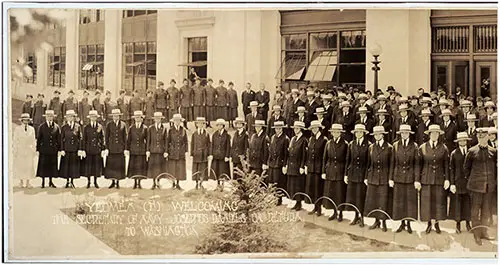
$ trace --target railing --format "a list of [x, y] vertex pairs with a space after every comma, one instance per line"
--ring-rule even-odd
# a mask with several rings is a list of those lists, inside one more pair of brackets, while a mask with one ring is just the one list
[[469, 50], [469, 26], [451, 26], [449, 27], [436, 27], [432, 28], [432, 51], [436, 53], [467, 53]]
[[480, 26], [474, 26], [474, 52], [497, 52], [497, 25], [482, 25]]

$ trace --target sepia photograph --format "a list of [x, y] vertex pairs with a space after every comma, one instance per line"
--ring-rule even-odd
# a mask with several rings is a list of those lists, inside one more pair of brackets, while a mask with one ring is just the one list
[[498, 260], [497, 121], [497, 4], [447, 4], [404, 7], [387, 4], [298, 5], [288, 4], [199, 4], [193, 5], [149, 3], [3, 3], [3, 164], [4, 262], [172, 261], [185, 259], [280, 260], [390, 259], [394, 260], [431, 258]]

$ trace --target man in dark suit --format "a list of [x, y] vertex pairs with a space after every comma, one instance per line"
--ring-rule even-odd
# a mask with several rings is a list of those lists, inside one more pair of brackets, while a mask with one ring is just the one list
[[392, 109], [390, 105], [388, 104], [388, 100], [386, 96], [382, 94], [377, 97], [377, 105], [378, 106], [374, 107], [374, 111], [377, 110], [381, 109], [385, 109], [391, 118], [393, 117]]
[[[33, 96], [30, 94], [28, 94], [27, 93], [25, 102], [23, 102], [22, 109], [22, 113], [27, 113], [31, 116], [33, 112]], [[30, 122], [30, 125], [32, 125], [32, 122]]]
[[327, 137], [325, 138], [329, 139], [332, 137], [331, 136], [328, 130], [330, 129], [331, 124], [331, 120], [326, 119], [325, 116], [327, 113], [323, 107], [319, 107], [315, 109], [315, 120], [317, 120], [321, 123], [323, 127], [321, 130], [322, 136]]
[[205, 88], [206, 94], [206, 118], [208, 122], [209, 123], [216, 120], [216, 110], [215, 106], [216, 98], [216, 90], [213, 86], [213, 81], [210, 77], [207, 84]]
[[222, 181], [224, 178], [224, 174], [226, 177], [230, 177], [230, 162], [231, 150], [230, 137], [225, 128], [227, 126], [227, 122], [223, 119], [216, 119], [216, 125], [217, 131], [214, 132], [212, 136], [212, 144], [210, 156], [211, 156], [211, 167], [215, 173], [215, 178], [217, 181], [217, 188], [221, 191], [223, 190]]
[[259, 113], [258, 112], [258, 102], [256, 101], [252, 101], [251, 103], [250, 101], [249, 107], [251, 111], [246, 117], [247, 129], [247, 131], [249, 135], [250, 138], [252, 134], [255, 133], [255, 127], [252, 125], [256, 122], [254, 121], [257, 120], [263, 119], [263, 116]]
[[103, 126], [105, 126], [109, 120], [109, 117], [113, 108], [114, 108], [114, 104], [111, 100], [111, 92], [108, 90], [105, 91], [105, 96], [103, 104], [104, 104], [104, 113], [103, 122]]
[[183, 86], [179, 89], [180, 91], [180, 112], [181, 114], [186, 120], [188, 122], [193, 120], [193, 99], [194, 93], [193, 89], [189, 84], [189, 80], [184, 78], [183, 82]]
[[150, 126], [154, 123], [153, 119], [154, 111], [155, 113], [154, 98], [153, 96], [154, 94], [152, 90], [147, 90], [146, 95], [146, 97], [144, 101], [144, 110], [145, 118], [144, 122], [146, 126]]
[[[399, 135], [397, 134], [396, 133], [401, 125], [404, 124], [410, 125], [413, 131], [417, 130], [417, 125], [415, 120], [408, 115], [408, 109], [409, 111], [408, 105], [404, 104], [398, 106], [398, 111], [400, 115], [401, 116], [397, 119], [396, 119], [393, 125], [392, 132], [392, 142], [399, 140]], [[411, 140], [414, 140], [412, 136], [409, 137], [413, 139]]]
[[307, 114], [306, 114], [309, 120], [314, 120], [315, 118], [314, 111], [315, 113], [316, 108], [320, 107], [322, 103], [315, 98], [315, 93], [312, 91], [307, 91], [306, 96], [307, 94], [307, 101], [305, 104]]
[[[303, 106], [299, 106], [297, 109], [296, 114], [297, 116], [293, 122], [298, 121], [303, 122], [307, 128], [309, 126], [311, 121], [306, 114], [307, 112], [305, 107]], [[311, 133], [307, 130], [306, 129], [303, 133], [304, 137], [307, 139], [309, 138], [310, 134]]]
[[450, 152], [454, 150], [455, 150], [456, 146], [455, 142], [455, 138], [457, 134], [457, 128], [455, 122], [451, 120], [451, 114], [452, 116], [451, 110], [447, 109], [441, 111], [441, 122], [440, 124], [441, 128], [444, 132], [444, 133], [441, 137], [440, 141], [444, 143], [447, 147]]
[[[376, 126], [383, 126], [385, 129], [385, 131], [390, 131], [392, 128], [392, 120], [389, 113], [388, 113], [386, 109], [378, 109], [376, 113]], [[384, 140], [388, 142], [392, 142], [392, 135], [390, 134], [385, 134], [385, 136]]]
[[326, 113], [324, 116], [324, 118], [328, 120], [331, 124], [334, 110], [334, 108], [332, 105], [333, 96], [329, 93], [324, 95], [323, 94], [322, 100], [323, 98], [323, 108], [324, 108]]
[[264, 120], [255, 120], [254, 125], [251, 125], [255, 127], [255, 133], [250, 136], [250, 139], [248, 151], [248, 160], [249, 166], [251, 171], [255, 171], [256, 174], [262, 174], [263, 170], [267, 170], [268, 166], [267, 164], [269, 151], [268, 147], [269, 145], [269, 139], [264, 132], [264, 128], [266, 127]]
[[267, 120], [269, 109], [270, 96], [269, 92], [265, 90], [265, 86], [262, 82], [260, 85], [260, 91], [255, 94], [255, 101], [257, 101], [259, 105], [258, 111], [262, 116], [265, 121], [267, 121]]
[[201, 82], [200, 78], [195, 78], [195, 83], [193, 87], [193, 119], [196, 120], [196, 118], [201, 117], [206, 117], [206, 91], [205, 87], [201, 86]]
[[274, 107], [273, 105], [273, 113], [268, 122], [267, 135], [270, 137], [275, 134], [275, 130], [271, 127], [273, 127], [275, 122], [279, 121], [283, 121], [285, 125], [286, 124], [286, 120], [285, 119], [282, 115], [282, 109], [279, 105], [275, 105]]
[[196, 183], [195, 189], [203, 188], [202, 182], [206, 180], [209, 173], [207, 169], [208, 167], [208, 158], [211, 153], [212, 144], [210, 138], [210, 136], [206, 130], [206, 126], [207, 120], [203, 117], [197, 117], [195, 120], [196, 131], [191, 135], [191, 145], [190, 154], [192, 157], [192, 178]]
[[[286, 177], [284, 174], [284, 168], [286, 164], [288, 157], [289, 138], [284, 134], [283, 129], [285, 126], [285, 122], [279, 120], [274, 122], [272, 128], [275, 133], [271, 137], [269, 148], [269, 155], [267, 163], [269, 167], [269, 174], [268, 172], [269, 183], [275, 183], [277, 188], [285, 190], [286, 188]], [[282, 205], [282, 196], [279, 196], [277, 205]]]
[[351, 131], [354, 127], [355, 121], [355, 116], [348, 101], [343, 101], [340, 106], [340, 108], [336, 115], [335, 123], [342, 124], [343, 127], [345, 131], [344, 138], [347, 142], [350, 142], [353, 138], [353, 134], [352, 136]]
[[54, 111], [54, 116], [55, 114], [54, 121], [60, 126], [62, 126], [63, 120], [62, 107], [62, 103], [60, 99], [60, 94], [61, 94], [59, 90], [56, 90], [55, 89], [53, 98], [50, 101], [48, 109]]
[[46, 111], [47, 107], [47, 106], [44, 101], [44, 94], [40, 92], [37, 96], [37, 100], [34, 104], [33, 107], [33, 112], [31, 113], [31, 117], [33, 117], [33, 126], [35, 130], [37, 137], [38, 135], [38, 130], [41, 124], [45, 122], [45, 120], [46, 120], [44, 115]]
[[[292, 125], [294, 124], [294, 121], [296, 121], [298, 117], [297, 111], [299, 106], [305, 106], [304, 102], [300, 100], [299, 95], [299, 90], [297, 89], [292, 89], [291, 92], [291, 99], [292, 97], [291, 107], [289, 110], [289, 119], [287, 120], [287, 124]], [[290, 128], [287, 133], [287, 134], [290, 138], [293, 134], [293, 130], [294, 129]]]
[[478, 137], [478, 144], [470, 148], [465, 158], [464, 169], [465, 176], [468, 180], [467, 187], [470, 193], [471, 199], [471, 218], [474, 229], [474, 237], [477, 244], [482, 246], [482, 239], [490, 240], [494, 239], [489, 236], [486, 229], [478, 226], [487, 226], [492, 216], [492, 195], [495, 191], [497, 183], [497, 154], [496, 149], [488, 146], [488, 128], [478, 128], [477, 139]]
[[61, 147], [61, 136], [60, 127], [54, 122], [55, 112], [52, 110], [46, 110], [44, 116], [46, 121], [39, 126], [37, 133], [37, 156], [39, 157], [38, 162], [37, 173], [36, 175], [42, 178], [42, 188], [45, 188], [45, 179], [49, 177], [49, 187], [53, 188], [57, 187], [53, 183], [52, 179], [59, 176], [58, 171], [58, 156], [60, 155]]
[[128, 130], [125, 122], [120, 120], [122, 115], [120, 109], [116, 108], [111, 111], [112, 120], [107, 123], [105, 135], [106, 150], [106, 166], [104, 172], [105, 178], [113, 180], [109, 188], [115, 188], [119, 189], [119, 181], [125, 178], [125, 153]]
[[241, 157], [245, 158], [248, 147], [249, 142], [249, 138], [248, 134], [245, 129], [245, 119], [238, 117], [233, 122], [236, 130], [234, 134], [232, 139], [231, 150], [231, 161], [233, 164], [233, 168], [239, 167], [239, 169], [243, 169], [241, 161]]
[[478, 144], [478, 140], [476, 124], [478, 120], [475, 114], [470, 114], [468, 115], [467, 115], [464, 121], [466, 122], [467, 126], [465, 130], [468, 134], [469, 138], [471, 138], [468, 143], [468, 146], [469, 148]]
[[166, 91], [167, 95], [167, 105], [168, 115], [165, 117], [168, 119], [172, 119], [174, 114], [178, 114], [180, 110], [179, 111], [180, 103], [180, 91], [176, 86], [176, 82], [173, 78], [170, 82], [170, 86], [168, 87]]
[[95, 97], [92, 102], [92, 109], [96, 111], [97, 111], [98, 116], [98, 120], [99, 124], [103, 125], [103, 120], [105, 119], [101, 116], [105, 115], [105, 112], [104, 105], [101, 101], [101, 92], [98, 90], [96, 90], [95, 95]]
[[255, 100], [255, 93], [251, 88], [251, 83], [249, 82], [247, 82], [245, 91], [242, 92], [242, 101], [243, 111], [245, 116], [249, 114], [250, 113], [249, 106], [250, 102]]
[[216, 97], [215, 101], [216, 111], [216, 119], [222, 119], [227, 120], [227, 112], [229, 104], [228, 93], [227, 89], [224, 85], [226, 84], [223, 80], [219, 80], [219, 85], [216, 89]]
[[[137, 111], [139, 111], [143, 112], [144, 110], [145, 104], [144, 100], [140, 97], [138, 91], [136, 90], [135, 89], [132, 93], [133, 96], [132, 97], [130, 100], [128, 105], [129, 107], [128, 113], [132, 114]], [[134, 117], [131, 116], [128, 124], [132, 125], [135, 121]]]
[[420, 117], [420, 121], [417, 127], [416, 135], [414, 139], [418, 146], [419, 146], [428, 141], [429, 140], [429, 136], [424, 132], [428, 130], [428, 129], [431, 124], [432, 124], [431, 120], [432, 114], [430, 110], [428, 109], [422, 109]]
[[[355, 108], [357, 110], [359, 110], [360, 107], [363, 107], [367, 109], [366, 116], [369, 117], [367, 118], [372, 120], [376, 117], [374, 117], [373, 107], [368, 104], [367, 105], [368, 95], [365, 93], [360, 93], [358, 97], [358, 103]], [[360, 116], [360, 113], [357, 113], [356, 116], [356, 120], [359, 120]], [[371, 131], [368, 127], [366, 128], [370, 131]]]
[[475, 113], [471, 111], [472, 107], [472, 102], [468, 100], [462, 100], [460, 103], [456, 118], [457, 121], [458, 131], [462, 132], [467, 130], [467, 120], [466, 122], [467, 115], [473, 114]]
[[99, 113], [96, 109], [89, 112], [90, 123], [84, 127], [82, 144], [81, 151], [82, 156], [85, 158], [84, 161], [85, 175], [88, 180], [87, 185], [87, 189], [90, 188], [91, 182], [91, 177], [94, 176], [94, 187], [99, 188], [97, 180], [102, 175], [103, 171], [103, 157], [105, 153], [102, 152], [106, 149], [105, 145], [104, 132], [103, 126], [97, 121], [99, 117]]
[[155, 91], [154, 96], [155, 106], [155, 110], [163, 113], [164, 117], [168, 115], [167, 111], [168, 107], [168, 94], [164, 87], [164, 83], [161, 81], [158, 82], [158, 87]]
[[149, 127], [147, 132], [146, 155], [149, 157], [148, 162], [148, 170], [147, 172], [148, 178], [153, 179], [153, 185], [151, 189], [159, 188], [156, 178], [161, 174], [166, 172], [167, 143], [167, 137], [168, 135], [166, 126], [163, 125], [162, 121], [165, 117], [163, 116], [162, 112], [155, 112], [153, 115], [154, 124]]
[[[375, 124], [374, 120], [369, 117], [369, 109], [366, 107], [361, 106], [361, 107], [358, 108], [357, 114], [358, 118], [356, 122], [356, 124], [361, 124], [365, 125], [366, 130], [370, 132], [372, 132], [375, 125]], [[367, 137], [370, 142], [373, 142], [373, 138], [371, 135]]]

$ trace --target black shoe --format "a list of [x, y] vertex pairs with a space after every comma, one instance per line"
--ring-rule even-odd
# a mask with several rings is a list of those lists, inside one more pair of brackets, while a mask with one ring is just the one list
[[296, 210], [298, 206], [298, 202], [296, 202], [296, 204], [290, 209], [292, 210]]
[[45, 178], [42, 178], [42, 181], [41, 188], [45, 188]]
[[[485, 230], [480, 237], [481, 239], [490, 240], [488, 241], [494, 240], [494, 237], [489, 236]], [[485, 229], [484, 227], [483, 229]]]
[[387, 229], [386, 220], [383, 220], [382, 223], [382, 230], [383, 232], [387, 232]]
[[465, 224], [466, 222], [466, 227], [467, 231], [469, 231], [473, 228], [471, 228], [471, 224], [470, 221], [466, 221]]
[[362, 216], [360, 217], [359, 226], [363, 228], [364, 226], [364, 220]]
[[409, 234], [413, 234], [411, 233], [413, 232], [410, 224], [410, 221], [407, 221], [407, 230]]
[[334, 212], [328, 219], [328, 221], [331, 221], [336, 219], [337, 217], [337, 212]]
[[339, 223], [343, 221], [343, 215], [342, 211], [340, 211], [337, 219]]
[[317, 216], [321, 216], [322, 214], [322, 212], [321, 205], [319, 205], [317, 210], [316, 213]]
[[108, 188], [111, 189], [116, 187], [116, 182], [113, 180], [111, 184]]
[[380, 226], [380, 222], [377, 218], [374, 223], [368, 228], [371, 230], [378, 228]]
[[281, 206], [282, 204], [282, 199], [280, 196], [278, 199], [277, 206]]
[[395, 233], [399, 233], [403, 231], [405, 227], [405, 224], [403, 220], [400, 225], [396, 231]]
[[431, 222], [428, 222], [428, 225], [425, 231], [427, 235], [428, 234], [431, 232], [432, 228]]
[[456, 231], [455, 229], [456, 234], [460, 234], [461, 232], [461, 226], [460, 222], [456, 222]]
[[94, 182], [94, 186], [97, 190], [98, 189], [100, 188], [96, 181]]
[[119, 180], [116, 180], [116, 186], [115, 184], [116, 189], [120, 189], [119, 182]]
[[70, 188], [75, 189], [76, 188], [73, 182], [70, 183]]
[[91, 184], [90, 179], [87, 184], [87, 189], [90, 189]]
[[198, 190], [199, 188], [199, 183], [197, 181], [196, 184], [195, 189]]
[[65, 186], [65, 188], [70, 188], [70, 182], [67, 182]]
[[52, 188], [56, 188], [56, 187], [51, 180], [49, 183], [49, 187]]
[[474, 238], [477, 245], [481, 246], [482, 245], [482, 241], [480, 237], [481, 236], [479, 236], [475, 234], [474, 233]]
[[358, 224], [360, 220], [359, 216], [356, 214], [354, 219], [352, 220], [350, 224], [351, 226], [354, 225]]
[[155, 190], [157, 186], [156, 186], [154, 183], [151, 189], [151, 190]]
[[434, 226], [435, 226], [436, 233], [440, 234], [441, 232], [440, 227], [438, 222], [436, 222]]
[[302, 204], [303, 203], [299, 202], [297, 208], [294, 210], [298, 211], [302, 210]]

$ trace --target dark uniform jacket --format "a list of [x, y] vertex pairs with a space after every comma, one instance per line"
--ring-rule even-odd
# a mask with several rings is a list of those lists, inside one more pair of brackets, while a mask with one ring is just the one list
[[397, 183], [407, 183], [405, 184], [413, 183], [420, 173], [420, 163], [419, 150], [418, 146], [415, 142], [408, 138], [408, 143], [406, 147], [401, 139], [393, 144], [393, 150], [391, 160], [391, 166], [390, 179]]
[[329, 140], [326, 145], [323, 157], [323, 171], [326, 175], [326, 180], [331, 181], [339, 181], [343, 180], [345, 171], [346, 163], [348, 148], [349, 144], [340, 136], [337, 142], [333, 139]]
[[[404, 124], [412, 126], [411, 127], [412, 131], [416, 131], [417, 129], [417, 124], [415, 120], [409, 116], [407, 116], [406, 119], [406, 121], [403, 121], [402, 117], [397, 118], [393, 124], [392, 133], [392, 141], [395, 141], [400, 139], [399, 134], [396, 134], [397, 130], [398, 132], [400, 128], [400, 125]], [[414, 135], [410, 135], [410, 139], [414, 139]]]
[[296, 112], [298, 107], [301, 106], [305, 106], [305, 103], [299, 99], [296, 100], [296, 101], [292, 99], [292, 102], [291, 107], [289, 111], [289, 117], [290, 115], [288, 122], [287, 120], [287, 124], [292, 125], [293, 125], [293, 122], [297, 119], [298, 115]]
[[466, 131], [468, 134], [469, 138], [471, 138], [472, 139], [468, 141], [468, 146], [469, 148], [478, 144], [477, 132], [477, 128], [475, 127], [474, 127], [471, 134], [469, 128], [466, 129]]
[[205, 106], [206, 102], [206, 91], [205, 87], [194, 85], [192, 91], [193, 89], [193, 102], [194, 106]]
[[175, 87], [168, 87], [166, 92], [168, 101], [167, 102], [167, 108], [170, 110], [177, 110], [179, 106], [180, 102], [180, 90]]
[[[373, 132], [373, 128], [375, 125], [375, 121], [367, 116], [367, 118], [366, 116], [363, 122], [360, 117], [355, 123], [356, 124], [364, 124], [366, 129], [367, 130], [371, 133]], [[366, 135], [366, 136], [370, 142], [373, 142], [373, 136], [369, 135]], [[386, 131], [388, 132], [387, 129]]]
[[162, 154], [166, 152], [167, 144], [167, 135], [168, 137], [167, 129], [164, 125], [160, 123], [159, 125], [159, 129], [156, 128], [156, 124], [154, 124], [148, 127], [147, 132], [147, 136], [146, 151], [157, 154]]
[[227, 88], [222, 86], [220, 86], [216, 88], [216, 92], [215, 105], [221, 107], [228, 106], [228, 101], [229, 103], [228, 97]]
[[363, 137], [362, 145], [358, 145], [358, 144], [356, 139], [349, 143], [346, 160], [346, 167], [344, 175], [348, 177], [350, 182], [354, 182], [358, 183], [364, 181], [368, 166], [368, 153], [369, 143], [366, 137]]
[[55, 97], [53, 98], [52, 98], [49, 104], [49, 110], [54, 110], [56, 117], [54, 117], [54, 121], [62, 121], [63, 115], [65, 114], [61, 115], [62, 111], [62, 104], [59, 97]]
[[62, 107], [62, 114], [65, 115], [66, 111], [69, 110], [74, 110], [78, 115], [78, 103], [76, 99], [74, 98], [68, 98], [63, 102]]
[[111, 100], [110, 98], [105, 98], [104, 103], [105, 114], [104, 119], [108, 119], [111, 118], [110, 115], [112, 111], [112, 110], [115, 106], [115, 105]]
[[233, 164], [239, 164], [241, 163], [240, 158], [241, 155], [245, 157], [246, 157], [246, 153], [248, 148], [249, 143], [249, 139], [248, 134], [244, 129], [241, 133], [238, 131], [235, 132], [232, 139], [231, 153], [231, 157], [233, 162]]
[[335, 122], [334, 123], [342, 124], [343, 128], [345, 131], [345, 139], [348, 141], [353, 140], [351, 131], [354, 129], [355, 121], [355, 116], [351, 108], [348, 113], [345, 117], [342, 109], [339, 109], [335, 115], [334, 113], [335, 119], [334, 117]]
[[137, 96], [130, 99], [129, 104], [129, 113], [133, 115], [134, 111], [144, 111], [144, 108], [145, 104], [144, 100]]
[[295, 134], [290, 141], [290, 144], [288, 148], [287, 174], [291, 176], [300, 176], [300, 169], [305, 167], [307, 155], [306, 156], [308, 141], [303, 134], [298, 138]]
[[[31, 116], [33, 119], [33, 124], [35, 125], [39, 125], [46, 121], [44, 116], [43, 116], [46, 110], [46, 104], [42, 101], [38, 101], [34, 104], [33, 108], [33, 112]], [[37, 129], [39, 128], [34, 128]]]
[[76, 152], [79, 150], [82, 137], [82, 129], [80, 125], [76, 122], [73, 122], [73, 128], [71, 128], [69, 124], [66, 124], [61, 127], [61, 150], [67, 152]]
[[232, 110], [233, 109], [238, 107], [238, 97], [237, 93], [235, 89], [228, 89], [228, 100], [229, 106]]
[[322, 120], [316, 119], [320, 121], [324, 128], [320, 130], [323, 136], [329, 139], [331, 136], [329, 132], [329, 130], [331, 127], [331, 121], [323, 117]]
[[274, 126], [274, 122], [279, 121], [283, 121], [285, 125], [286, 124], [287, 124], [286, 118], [281, 115], [277, 117], [275, 116], [277, 115], [272, 115], [269, 120], [267, 125], [267, 131], [266, 131], [269, 137], [270, 137], [275, 134], [275, 130], [272, 128], [270, 127]]
[[125, 122], [121, 121], [118, 122], [118, 127], [113, 120], [109, 121], [106, 126], [105, 139], [106, 147], [110, 154], [122, 154], [126, 148], [126, 144], [128, 131]]
[[96, 110], [100, 116], [100, 118], [104, 119], [105, 117], [104, 118], [105, 113], [104, 106], [100, 101], [99, 99], [95, 98], [92, 102], [92, 106], [93, 110]]
[[138, 129], [135, 122], [129, 127], [128, 135], [126, 143], [126, 150], [129, 150], [131, 155], [146, 155], [147, 130], [147, 126], [142, 123], [140, 125]]
[[206, 130], [204, 129], [202, 133], [200, 134], [196, 128], [196, 131], [192, 134], [191, 139], [191, 148], [190, 152], [194, 163], [199, 163], [206, 162], [208, 161], [208, 157], [212, 152], [212, 144], [210, 138], [210, 136]]
[[376, 142], [370, 145], [369, 149], [368, 164], [367, 173], [365, 178], [368, 180], [368, 184], [375, 185], [388, 185], [391, 167], [391, 160], [393, 149], [392, 145], [387, 143], [385, 140], [381, 146]]
[[83, 134], [82, 148], [80, 149], [85, 151], [87, 155], [100, 155], [101, 151], [105, 149], [104, 132], [103, 126], [97, 122], [96, 126], [92, 127], [90, 123], [84, 127]]
[[155, 111], [155, 107], [154, 98], [150, 97], [147, 97], [144, 103], [144, 111], [145, 117], [151, 119], [153, 116]]
[[[311, 120], [309, 118], [305, 113], [303, 117], [296, 116], [292, 122], [291, 121], [290, 125], [293, 125], [295, 121], [300, 121], [304, 122], [306, 128], [309, 128]], [[307, 130], [303, 132], [303, 136], [307, 138], [308, 139], [310, 137], [311, 133], [309, 130]]]
[[38, 130], [37, 139], [37, 146], [36, 150], [41, 154], [52, 155], [57, 155], [61, 148], [61, 135], [60, 128], [54, 121], [52, 124], [52, 128], [50, 128], [47, 122], [43, 122], [40, 126]]
[[187, 133], [183, 127], [179, 126], [179, 130], [174, 127], [176, 126], [172, 126], [168, 133], [167, 139], [168, 147], [168, 160], [185, 160], [185, 154], [188, 150], [188, 144]]
[[468, 113], [464, 113], [461, 108], [457, 110], [456, 120], [458, 131], [461, 132], [466, 131], [468, 127], [467, 123], [465, 120], [468, 114], [476, 114], [476, 118], [478, 114], [473, 111], [469, 111]]
[[312, 135], [309, 140], [307, 151], [306, 164], [308, 170], [308, 174], [310, 173], [317, 174], [321, 174], [323, 170], [323, 158], [325, 147], [327, 142], [327, 138], [320, 133], [319, 139], [316, 135]]
[[315, 120], [316, 118], [316, 117], [314, 113], [316, 112], [316, 108], [320, 107], [323, 104], [316, 98], [315, 98], [311, 101], [306, 102], [305, 107], [307, 112], [306, 115], [310, 118], [308, 119]]
[[89, 103], [88, 98], [81, 98], [83, 99], [79, 102], [78, 111], [79, 118], [82, 124], [85, 125], [89, 123], [91, 121], [87, 117], [92, 107]]
[[263, 130], [260, 134], [255, 133], [249, 137], [250, 139], [248, 153], [248, 161], [251, 168], [260, 168], [267, 163], [268, 159], [269, 150], [268, 145], [269, 147], [269, 139]]
[[274, 135], [271, 138], [269, 146], [269, 155], [268, 159], [267, 164], [270, 168], [281, 168], [285, 166], [288, 158], [289, 138], [282, 132], [280, 136]]
[[326, 112], [326, 114], [324, 114], [324, 118], [331, 122], [332, 122], [332, 119], [334, 111], [334, 107], [331, 105], [327, 106], [329, 107], [325, 106], [324, 107], [324, 108]]
[[270, 95], [268, 91], [260, 91], [255, 93], [255, 102], [256, 100], [259, 104], [264, 104], [263, 107], [259, 107], [259, 113], [260, 113], [265, 117], [267, 113], [269, 110]]
[[454, 141], [456, 137], [457, 133], [457, 128], [456, 123], [450, 120], [448, 126], [444, 125], [444, 120], [440, 125], [441, 128], [444, 132], [444, 134], [440, 136], [439, 142], [440, 141], [446, 145], [449, 151], [453, 150], [455, 149], [457, 145]]
[[468, 178], [467, 186], [467, 190], [479, 193], [485, 193], [494, 191], [496, 189], [497, 181], [497, 167], [496, 169], [497, 161], [497, 153], [490, 151], [487, 147], [483, 148], [478, 145], [476, 145], [469, 149], [465, 159], [464, 166], [465, 177]]
[[456, 186], [456, 194], [468, 194], [467, 187], [468, 176], [465, 175], [464, 167], [464, 163], [466, 155], [462, 153], [461, 149], [457, 147], [455, 150], [453, 150], [450, 156], [450, 184]]
[[158, 109], [166, 109], [168, 105], [168, 94], [166, 90], [164, 89], [159, 88], [157, 89], [156, 89], [154, 94], [155, 108]]
[[120, 119], [124, 121], [128, 121], [129, 117], [129, 110], [128, 105], [125, 99], [123, 98], [118, 98], [117, 101], [117, 108], [119, 108], [122, 114], [121, 118]]
[[428, 141], [429, 139], [429, 135], [424, 132], [427, 131], [430, 125], [433, 124], [430, 118], [426, 124], [424, 121], [421, 121], [418, 125], [417, 130], [415, 136], [415, 141], [417, 144], [419, 146]]
[[215, 106], [216, 98], [216, 90], [214, 87], [206, 85], [208, 86], [205, 87], [206, 93], [206, 106]]
[[[392, 122], [391, 117], [387, 116], [385, 116], [385, 118], [383, 122], [377, 118], [375, 124], [375, 126], [383, 126], [386, 132], [389, 132], [392, 130]], [[393, 142], [392, 135], [389, 133], [387, 134], [385, 134], [384, 140], [390, 143]]]
[[193, 100], [194, 92], [192, 87], [188, 86], [182, 86], [180, 89], [180, 106], [183, 107], [189, 107], [193, 106]]
[[230, 137], [226, 130], [223, 130], [222, 133], [218, 130], [213, 133], [212, 138], [212, 144], [211, 155], [213, 155], [213, 159], [216, 160], [223, 160], [230, 157], [231, 153]]
[[252, 90], [251, 89], [249, 93], [248, 90], [246, 90], [242, 92], [242, 102], [243, 110], [245, 110], [245, 114], [246, 113], [250, 111], [248, 108], [251, 101], [254, 101], [255, 97], [255, 92]]
[[422, 184], [431, 185], [443, 185], [445, 180], [449, 180], [449, 153], [447, 147], [442, 143], [438, 142], [435, 149], [431, 148], [430, 140], [419, 147], [419, 156], [421, 159], [421, 172], [418, 176], [416, 180]]
[[494, 127], [494, 123], [493, 120], [488, 118], [488, 116], [486, 116], [481, 119], [480, 119], [479, 123], [479, 127]]
[[246, 119], [245, 118], [247, 125], [247, 131], [250, 137], [254, 132], [255, 134], [255, 127], [254, 129], [255, 121], [256, 120], [262, 120], [263, 118], [263, 116], [259, 113], [256, 114], [254, 118], [254, 116], [252, 113], [248, 113], [250, 114], [247, 114]]
[[[388, 116], [386, 116], [386, 119], [392, 119], [393, 115], [392, 109], [389, 103], [385, 104], [385, 106], [381, 106], [381, 105], [377, 103], [374, 107], [373, 110], [375, 114], [379, 109], [383, 109], [382, 108], [387, 110]], [[376, 120], [378, 121], [378, 116]]]
[[32, 101], [27, 101], [23, 103], [22, 108], [22, 113], [26, 113], [30, 114], [31, 119], [32, 118], [31, 114], [32, 116], [33, 105]]

